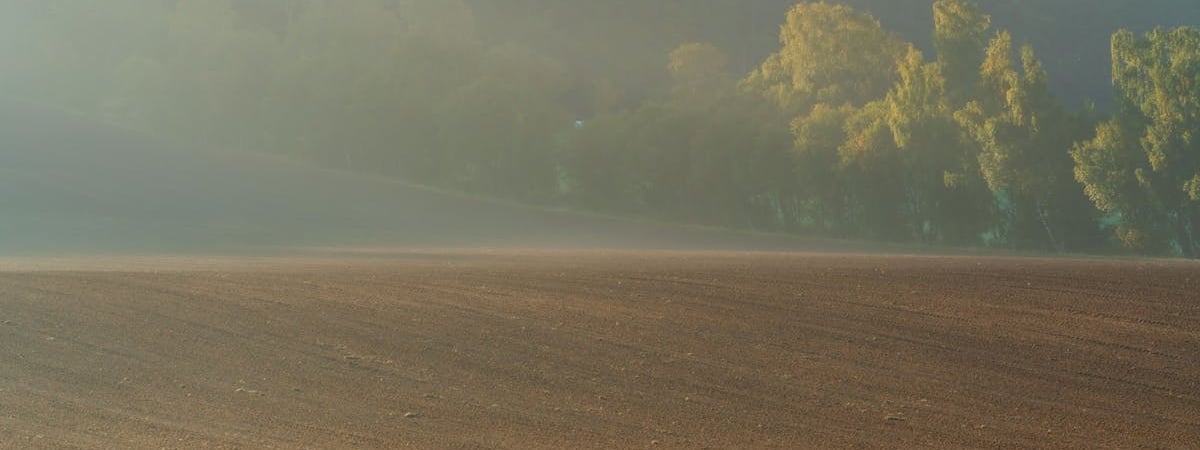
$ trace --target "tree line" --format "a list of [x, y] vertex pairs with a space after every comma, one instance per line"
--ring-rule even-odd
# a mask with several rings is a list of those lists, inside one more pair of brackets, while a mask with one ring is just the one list
[[648, 87], [594, 74], [515, 41], [495, 42], [479, 34], [473, 8], [460, 0], [266, 0], [112, 0], [101, 3], [48, 0], [26, 3], [29, 63], [0, 74], [0, 81], [31, 96], [155, 133], [208, 146], [273, 151], [344, 169], [398, 177], [430, 185], [541, 204], [699, 224], [846, 238], [1066, 252], [1124, 251], [1196, 257], [1200, 248], [1200, 57], [1200, 29], [1160, 29], [1141, 35], [1121, 30], [1111, 38], [1116, 106], [1112, 112], [1062, 106], [1051, 91], [1046, 70], [1034, 50], [995, 26], [974, 0], [937, 0], [932, 7], [933, 54], [927, 55], [863, 11], [828, 2], [802, 2], [791, 7], [779, 32], [779, 47], [747, 74], [738, 75], [738, 63], [721, 47], [701, 42], [679, 45], [659, 62], [666, 83]]

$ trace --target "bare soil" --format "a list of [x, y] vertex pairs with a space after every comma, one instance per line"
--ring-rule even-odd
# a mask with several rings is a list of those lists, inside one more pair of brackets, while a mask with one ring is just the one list
[[787, 448], [810, 447], [1191, 447], [1200, 439], [1200, 266], [1189, 262], [709, 252], [497, 251], [379, 252], [370, 256], [245, 259], [98, 258], [6, 260], [0, 273], [0, 448], [396, 448]]

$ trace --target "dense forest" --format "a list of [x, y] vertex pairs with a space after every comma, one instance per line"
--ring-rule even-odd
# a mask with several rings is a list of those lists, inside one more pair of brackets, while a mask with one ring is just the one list
[[1200, 22], [1200, 3], [1180, 1], [864, 0], [840, 2], [681, 0], [592, 2], [445, 0], [13, 0], [0, 9], [0, 93], [63, 107], [139, 130], [203, 146], [273, 152], [347, 170], [397, 177], [428, 185], [546, 205], [717, 226], [862, 239], [1067, 252], [1127, 251], [1196, 257], [1200, 246], [1200, 96], [1200, 29], [1175, 26]]

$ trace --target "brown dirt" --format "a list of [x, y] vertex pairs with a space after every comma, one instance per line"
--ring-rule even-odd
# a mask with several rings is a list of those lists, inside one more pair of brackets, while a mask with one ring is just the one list
[[1200, 268], [1188, 262], [744, 253], [454, 251], [380, 254], [357, 258], [233, 259], [8, 260], [0, 274], [0, 447], [93, 448], [139, 447], [700, 448], [892, 447], [1189, 447], [1200, 441]]

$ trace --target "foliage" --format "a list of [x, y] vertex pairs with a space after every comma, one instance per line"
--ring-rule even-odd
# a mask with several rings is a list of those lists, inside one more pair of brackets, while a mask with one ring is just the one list
[[1098, 208], [1119, 214], [1121, 219], [1120, 237], [1127, 247], [1143, 250], [1159, 250], [1173, 247], [1188, 257], [1196, 257], [1198, 243], [1195, 228], [1200, 222], [1200, 145], [1196, 138], [1200, 135], [1200, 29], [1184, 27], [1171, 30], [1154, 30], [1140, 39], [1124, 29], [1112, 37], [1113, 79], [1122, 107], [1116, 118], [1099, 126], [1095, 139], [1079, 144], [1073, 153], [1077, 166], [1076, 175]]
[[978, 159], [981, 172], [993, 194], [1008, 201], [1006, 218], [1000, 230], [1002, 237], [1011, 244], [1022, 247], [1062, 251], [1080, 241], [1066, 236], [1073, 234], [1078, 235], [1086, 231], [1086, 209], [1080, 207], [1081, 194], [1071, 181], [1072, 163], [1068, 151], [1072, 142], [1083, 137], [1072, 125], [1071, 117], [1057, 105], [1048, 90], [1046, 73], [1030, 47], [1024, 46], [1020, 52], [1021, 69], [1013, 61], [1012, 38], [1008, 32], [1002, 31], [990, 42], [982, 65], [980, 96], [956, 113], [957, 120], [980, 148]]
[[[593, 2], [441, 0], [119, 0], [92, 2], [12, 0], [22, 15], [6, 21], [5, 39], [28, 43], [26, 65], [0, 71], [5, 90], [201, 146], [268, 150], [334, 167], [524, 201], [711, 225], [870, 239], [1063, 251], [1104, 250], [1103, 218], [1117, 221], [1115, 239], [1137, 252], [1197, 255], [1196, 225], [1200, 217], [1200, 30], [1155, 30], [1140, 39], [1125, 31], [1113, 36], [1111, 50], [1120, 110], [1101, 124], [1090, 108], [1073, 112], [1059, 105], [1050, 73], [1028, 45], [1014, 51], [1013, 35], [990, 27], [1032, 11], [1011, 1], [988, 3], [990, 15], [974, 0], [928, 0], [918, 22], [897, 20], [914, 9], [906, 2], [705, 2]], [[906, 43], [899, 36], [914, 36], [914, 22], [926, 40]], [[16, 45], [5, 41], [0, 50], [14, 59]], [[1046, 65], [1062, 59], [1061, 49], [1052, 48]], [[848, 3], [884, 13], [881, 21]], [[932, 61], [917, 49], [936, 49]], [[900, 35], [883, 26], [900, 23]], [[1105, 0], [1097, 8], [1120, 9]]]
[[783, 132], [776, 128], [759, 101], [735, 90], [735, 82], [722, 71], [727, 57], [716, 48], [705, 44], [685, 44], [669, 54], [668, 68], [674, 81], [667, 101], [646, 103], [635, 111], [606, 114], [571, 132], [565, 148], [564, 168], [571, 183], [569, 195], [586, 206], [706, 224], [779, 230], [785, 226], [782, 203], [788, 192], [791, 173]]
[[976, 189], [977, 184], [970, 181], [977, 171], [969, 157], [969, 149], [962, 144], [960, 129], [955, 125], [942, 71], [944, 65], [937, 62], [926, 62], [920, 52], [911, 46], [899, 69], [900, 79], [886, 98], [888, 106], [888, 124], [892, 131], [895, 143], [901, 151], [901, 165], [906, 175], [907, 209], [911, 229], [916, 237], [927, 242], [943, 241], [960, 244], [973, 242], [983, 231], [984, 216], [987, 212], [987, 198]]
[[965, 103], [966, 99], [975, 93], [975, 88], [979, 78], [979, 68], [982, 63], [981, 58], [991, 21], [990, 17], [982, 13], [977, 2], [973, 0], [938, 0], [933, 3], [934, 19], [934, 45], [937, 50], [937, 60], [946, 79], [947, 93], [951, 100], [951, 106], [958, 107]]
[[885, 29], [871, 16], [841, 5], [819, 2], [797, 4], [788, 13], [780, 35], [781, 49], [767, 58], [760, 68], [750, 74], [744, 83], [744, 89], [759, 93], [788, 113], [802, 113], [815, 104], [848, 102], [857, 105], [865, 104], [886, 92], [895, 75], [895, 60], [903, 48], [899, 40]]

